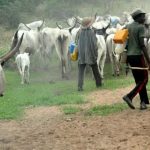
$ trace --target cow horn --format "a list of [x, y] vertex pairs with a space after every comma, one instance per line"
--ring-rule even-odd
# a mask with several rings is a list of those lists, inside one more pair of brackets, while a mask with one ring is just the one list
[[77, 19], [75, 18], [74, 17], [74, 22], [72, 27], [69, 28], [69, 32], [71, 33], [72, 29], [75, 28], [75, 27], [77, 23]]
[[97, 14], [96, 12], [94, 16], [94, 17], [96, 21], [97, 15]]
[[24, 24], [26, 28], [30, 31], [32, 29], [29, 27], [25, 24]]
[[42, 23], [38, 28], [39, 32], [41, 30], [42, 26], [43, 26], [45, 21], [44, 22], [44, 18], [43, 17]]
[[81, 23], [83, 19], [84, 18], [82, 18], [78, 16], [75, 17], [77, 21], [77, 23], [81, 24]]
[[[73, 21], [72, 25], [70, 24], [68, 20], [67, 19], [67, 23], [69, 27], [70, 28], [64, 28], [65, 30], [69, 30], [70, 33], [72, 29], [76, 26], [77, 20], [74, 16], [73, 19], [72, 17]], [[56, 24], [59, 29], [63, 29], [63, 27], [56, 22]]]
[[60, 25], [56, 22], [57, 27], [60, 29], [62, 29], [62, 26]]
[[45, 20], [44, 22], [44, 17], [43, 20], [41, 21], [43, 21], [40, 27], [41, 28], [44, 24]]
[[[2, 65], [7, 61], [18, 51], [19, 51], [19, 49], [23, 39], [24, 33], [23, 33], [20, 39], [17, 43], [15, 47], [6, 54], [0, 58], [1, 63]], [[14, 41], [13, 42], [15, 43], [17, 41], [14, 37]]]
[[16, 45], [18, 41], [18, 29], [15, 33], [12, 44], [10, 50], [11, 51]]
[[70, 34], [73, 28], [75, 28], [75, 27], [77, 23], [77, 19], [78, 18], [74, 17], [72, 19], [71, 25], [68, 18], [67, 21], [66, 20], [68, 27], [69, 25], [68, 31], [69, 29]]
[[77, 18], [75, 17], [71, 17], [73, 18], [68, 18], [66, 21], [67, 25], [71, 27], [75, 25], [74, 24], [77, 22]]

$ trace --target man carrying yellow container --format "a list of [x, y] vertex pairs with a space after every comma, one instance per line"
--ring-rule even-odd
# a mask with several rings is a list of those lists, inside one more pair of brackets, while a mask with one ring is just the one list
[[147, 104], [149, 104], [149, 100], [148, 98], [146, 86], [148, 81], [148, 70], [145, 70], [146, 66], [146, 60], [149, 68], [150, 68], [150, 58], [149, 58], [147, 50], [144, 44], [144, 30], [145, 14], [142, 10], [138, 9], [134, 11], [133, 12], [131, 15], [134, 20], [132, 23], [127, 25], [126, 27], [128, 30], [129, 34], [127, 44], [127, 62], [132, 70], [132, 73], [136, 84], [134, 88], [127, 94], [124, 97], [123, 95], [123, 99], [128, 105], [131, 109], [135, 109], [135, 108], [132, 102], [133, 98], [139, 93], [140, 99], [140, 110], [147, 109], [146, 103]]

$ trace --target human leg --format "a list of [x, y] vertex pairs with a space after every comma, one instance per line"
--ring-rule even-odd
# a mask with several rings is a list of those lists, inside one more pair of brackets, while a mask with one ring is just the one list
[[95, 79], [96, 85], [96, 87], [100, 87], [102, 84], [102, 79], [99, 72], [97, 64], [98, 63], [94, 64], [91, 65], [93, 73]]
[[[146, 70], [132, 70], [133, 75], [136, 83], [136, 86], [133, 90], [131, 94], [132, 96], [133, 94], [133, 98], [138, 92], [140, 97], [141, 103], [144, 102], [145, 104], [149, 104], [148, 96], [146, 87], [148, 80], [148, 71]], [[142, 56], [137, 63], [136, 62], [137, 66], [145, 68], [144, 67], [146, 66], [145, 63], [144, 59]]]
[[[146, 86], [148, 79], [148, 72], [145, 70], [132, 70], [132, 72], [136, 85], [126, 96], [123, 97], [128, 97], [131, 101], [132, 104], [132, 99], [139, 93], [141, 101], [141, 106], [144, 106], [144, 102], [145, 104], [149, 104], [149, 102], [147, 94]], [[140, 56], [128, 56], [128, 61], [130, 65], [130, 66], [135, 67], [142, 67], [144, 68], [146, 66], [145, 63], [143, 56], [142, 55]]]
[[83, 89], [84, 73], [84, 69], [85, 71], [86, 64], [78, 64], [78, 91], [82, 91]]

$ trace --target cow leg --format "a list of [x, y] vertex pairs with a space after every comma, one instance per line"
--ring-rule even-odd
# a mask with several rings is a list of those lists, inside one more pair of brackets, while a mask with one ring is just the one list
[[21, 84], [24, 84], [25, 72], [25, 66], [22, 67], [21, 80]]
[[68, 63], [67, 63], [69, 70], [70, 73], [72, 69], [71, 59], [70, 58], [70, 54], [69, 51], [67, 56], [68, 58]]
[[106, 51], [101, 57], [99, 65], [100, 74], [102, 79], [104, 78], [104, 68], [106, 57]]
[[24, 84], [24, 73], [22, 71], [21, 78], [21, 84]]
[[112, 73], [113, 77], [115, 75], [115, 71], [114, 58], [113, 52], [109, 49], [108, 48], [108, 53], [111, 65]]
[[115, 57], [114, 63], [115, 75], [119, 76], [120, 74], [120, 68], [119, 63], [116, 59]]
[[110, 58], [110, 60], [112, 71], [112, 75], [115, 76], [115, 65], [113, 53]]
[[101, 60], [100, 55], [98, 55], [97, 62], [99, 72], [101, 75], [100, 63], [100, 58]]
[[67, 67], [66, 59], [65, 61], [63, 58], [62, 63], [62, 78], [64, 79], [68, 79], [68, 77], [66, 73]]
[[64, 60], [62, 59], [61, 61], [62, 65], [61, 69], [62, 67], [62, 78], [65, 78], [65, 71]]
[[29, 83], [29, 78], [30, 74], [29, 71], [29, 67], [28, 65], [27, 72], [27, 83]]
[[29, 67], [27, 65], [26, 68], [24, 75], [24, 81], [25, 83], [29, 83]]

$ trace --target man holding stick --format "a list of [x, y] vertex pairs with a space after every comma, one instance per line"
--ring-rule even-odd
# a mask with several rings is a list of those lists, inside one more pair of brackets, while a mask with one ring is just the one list
[[140, 99], [141, 100], [140, 105], [140, 110], [147, 109], [146, 103], [147, 104], [149, 104], [149, 100], [148, 98], [146, 86], [148, 81], [148, 70], [144, 69], [146, 68], [146, 61], [147, 61], [148, 67], [149, 70], [150, 68], [150, 59], [146, 48], [144, 44], [144, 38], [145, 34], [144, 30], [145, 14], [142, 10], [138, 9], [139, 10], [135, 10], [131, 15], [134, 20], [132, 23], [127, 25], [126, 28], [127, 28], [129, 33], [129, 37], [127, 43], [127, 62], [130, 66], [136, 85], [129, 93], [124, 96], [123, 95], [123, 99], [128, 105], [131, 109], [135, 109], [135, 108], [132, 102], [133, 98], [139, 93]]

